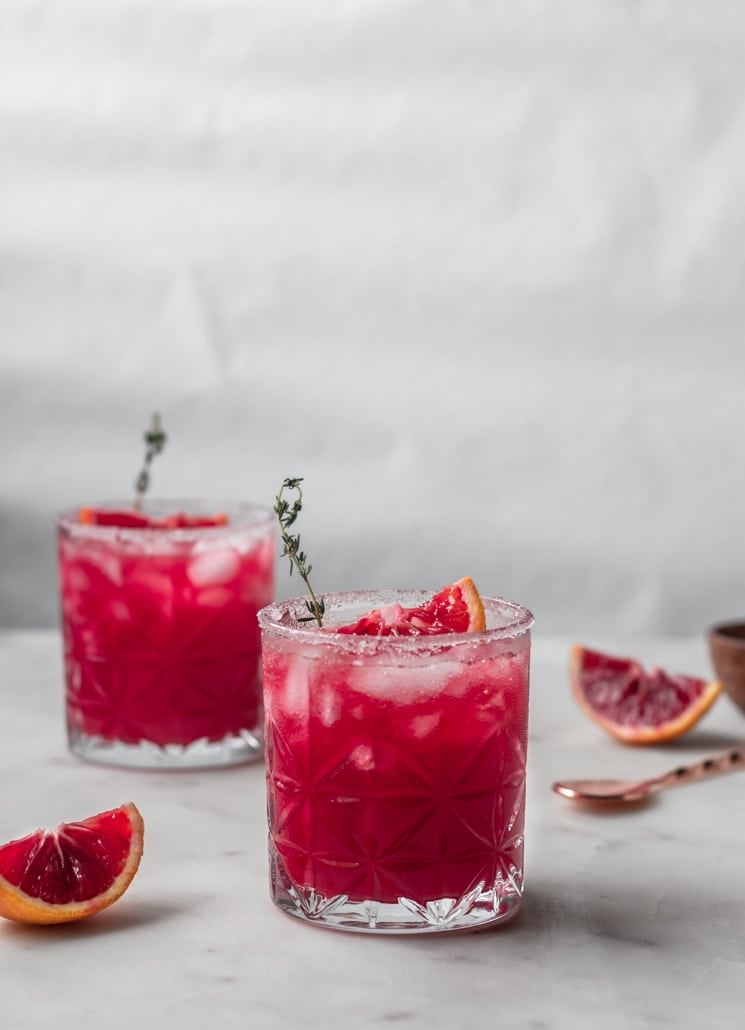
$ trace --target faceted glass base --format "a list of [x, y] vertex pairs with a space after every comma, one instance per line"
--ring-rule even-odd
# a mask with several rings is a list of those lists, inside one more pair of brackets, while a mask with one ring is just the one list
[[143, 740], [136, 744], [126, 744], [96, 736], [88, 736], [71, 727], [68, 732], [69, 749], [81, 759], [98, 764], [153, 770], [183, 770], [214, 767], [224, 767], [259, 760], [263, 757], [263, 742], [260, 736], [245, 730], [235, 735], [229, 735], [218, 741], [210, 741], [203, 738], [188, 745], [167, 745], [162, 747]]
[[506, 879], [494, 884], [478, 883], [458, 899], [446, 898], [429, 901], [424, 905], [402, 896], [395, 903], [382, 903], [372, 900], [350, 901], [347, 895], [339, 895], [329, 898], [316, 894], [312, 889], [298, 889], [289, 882], [283, 870], [281, 860], [270, 846], [270, 887], [274, 903], [285, 913], [306, 922], [332, 929], [364, 933], [397, 934], [451, 933], [478, 930], [506, 922], [518, 912], [522, 901], [522, 886], [520, 874], [514, 869]]

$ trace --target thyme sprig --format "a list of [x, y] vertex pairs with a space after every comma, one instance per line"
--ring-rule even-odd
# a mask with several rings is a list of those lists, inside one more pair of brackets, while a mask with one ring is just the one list
[[[314, 619], [321, 628], [325, 609], [323, 597], [317, 598], [311, 586], [309, 577], [312, 567], [301, 547], [300, 534], [293, 535], [289, 531], [296, 521], [302, 507], [302, 490], [300, 485], [303, 481], [302, 477], [286, 478], [275, 500], [274, 510], [280, 523], [280, 533], [284, 549], [281, 557], [287, 556], [290, 561], [290, 575], [295, 568], [307, 587], [310, 597], [304, 601], [310, 616], [298, 619], [302, 622], [308, 622]], [[297, 496], [291, 505], [283, 496], [285, 490], [294, 490]]]
[[160, 454], [166, 445], [167, 437], [162, 425], [160, 413], [153, 413], [151, 423], [149, 427], [144, 434], [146, 449], [143, 466], [135, 482], [136, 494], [133, 507], [139, 511], [142, 507], [144, 496], [150, 484], [150, 467], [156, 455]]

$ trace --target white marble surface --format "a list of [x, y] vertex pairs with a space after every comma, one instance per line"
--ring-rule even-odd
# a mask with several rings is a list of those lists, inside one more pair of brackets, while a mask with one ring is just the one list
[[[726, 747], [743, 736], [745, 721], [725, 698], [679, 746], [638, 750], [614, 744], [580, 714], [570, 697], [565, 670], [568, 640], [537, 638], [534, 647], [527, 839], [527, 892], [523, 914], [502, 930], [466, 936], [377, 939], [322, 931], [297, 924], [272, 908], [267, 892], [262, 766], [188, 774], [142, 773], [85, 766], [67, 754], [63, 733], [60, 646], [56, 632], [6, 631], [0, 638], [3, 716], [0, 722], [0, 840], [134, 799], [147, 824], [144, 862], [129, 892], [113, 909], [75, 927], [43, 929], [0, 925], [0, 974], [3, 1028], [148, 1027], [162, 1030], [331, 1028], [397, 1027], [403, 1030], [499, 1027], [560, 1030], [722, 1026], [740, 1025], [745, 997], [745, 902], [742, 855], [745, 838], [745, 777], [737, 774], [666, 792], [651, 806], [619, 815], [591, 815], [550, 794], [549, 785], [559, 775], [653, 773]], [[635, 643], [594, 638], [590, 643], [694, 673], [708, 672], [703, 639], [649, 639]]]

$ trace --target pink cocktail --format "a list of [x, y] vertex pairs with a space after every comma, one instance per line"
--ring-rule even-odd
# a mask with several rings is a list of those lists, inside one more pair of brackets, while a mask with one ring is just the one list
[[322, 628], [296, 620], [307, 615], [304, 598], [274, 604], [259, 614], [262, 631], [272, 898], [287, 913], [325, 925], [348, 929], [408, 932], [472, 928], [506, 919], [520, 907], [523, 878], [523, 839], [531, 614], [526, 609], [502, 600], [484, 599], [486, 631], [414, 637], [366, 637], [335, 633], [332, 626], [351, 623], [364, 612], [397, 602], [409, 607], [421, 604], [428, 594], [380, 592], [325, 596], [327, 614]]
[[273, 599], [274, 533], [271, 511], [254, 505], [208, 506], [188, 501], [166, 503], [148, 502], [145, 526], [136, 515], [99, 515], [107, 524], [81, 523], [78, 511], [66, 513], [58, 519], [59, 572], [64, 645], [68, 738], [72, 751], [93, 761], [144, 767], [183, 767], [230, 764], [261, 756], [263, 739], [260, 644], [256, 612]]

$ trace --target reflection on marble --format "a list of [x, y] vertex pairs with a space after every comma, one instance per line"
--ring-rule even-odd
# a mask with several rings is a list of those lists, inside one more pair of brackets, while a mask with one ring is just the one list
[[[741, 1023], [745, 929], [742, 854], [745, 837], [745, 777], [736, 774], [666, 792], [647, 806], [612, 815], [587, 812], [549, 793], [550, 782], [562, 776], [650, 774], [743, 737], [745, 719], [725, 698], [678, 747], [631, 749], [613, 743], [579, 713], [569, 695], [565, 667], [569, 641], [536, 639], [534, 650], [526, 839], [526, 899], [522, 914], [501, 929], [467, 935], [371, 939], [309, 928], [281, 915], [268, 901], [263, 767], [259, 766], [186, 773], [150, 773], [85, 765], [67, 754], [64, 737], [59, 637], [54, 633], [0, 633], [0, 680], [3, 684], [4, 717], [0, 725], [0, 775], [6, 787], [0, 817], [0, 840], [134, 799], [146, 819], [146, 847], [142, 868], [126, 896], [111, 910], [75, 927], [42, 929], [2, 924], [0, 934], [3, 969], [2, 1026], [31, 1030], [98, 1025], [121, 1030], [141, 1023], [164, 1030], [333, 1028], [394, 1027], [409, 1030], [497, 1027], [562, 1030], [672, 1027], [694, 1030], [714, 1022]], [[709, 671], [703, 640], [662, 640], [615, 644], [615, 650], [697, 674]], [[612, 650], [614, 641], [593, 641]]]

